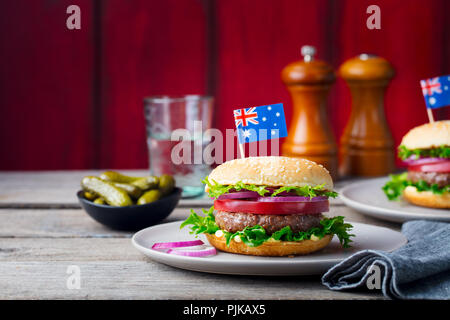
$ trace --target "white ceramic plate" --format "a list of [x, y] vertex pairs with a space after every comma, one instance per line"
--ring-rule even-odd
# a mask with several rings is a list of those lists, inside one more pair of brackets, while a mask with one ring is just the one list
[[390, 202], [382, 190], [383, 185], [389, 180], [387, 176], [382, 178], [371, 179], [361, 182], [357, 182], [343, 188], [340, 193], [340, 197], [346, 205], [364, 214], [386, 220], [397, 222], [404, 222], [410, 220], [422, 219], [429, 220], [450, 221], [450, 210], [442, 209], [435, 209], [422, 207], [413, 205], [403, 200]]
[[[145, 228], [133, 236], [132, 243], [138, 250], [155, 261], [179, 268], [203, 272], [225, 274], [278, 276], [283, 275], [303, 275], [322, 274], [334, 265], [358, 251], [366, 249], [393, 251], [407, 242], [406, 238], [399, 232], [386, 228], [353, 222], [354, 228], [352, 232], [355, 236], [352, 243], [352, 248], [342, 249], [336, 236], [329, 245], [322, 250], [309, 255], [292, 257], [264, 257], [250, 256], [220, 252], [214, 256], [197, 258], [172, 255], [164, 252], [150, 249], [155, 242], [181, 241], [196, 239], [188, 231], [188, 227], [179, 230], [180, 221]], [[206, 243], [206, 239], [199, 237]]]

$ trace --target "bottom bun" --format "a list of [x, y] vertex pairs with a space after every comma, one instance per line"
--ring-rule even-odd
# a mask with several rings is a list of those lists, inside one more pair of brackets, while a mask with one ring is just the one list
[[430, 191], [423, 191], [419, 192], [416, 187], [408, 186], [403, 192], [403, 197], [408, 201], [413, 204], [426, 207], [437, 208], [450, 208], [450, 193], [446, 193], [442, 195], [435, 194]]
[[333, 235], [325, 235], [323, 238], [316, 241], [311, 240], [295, 241], [265, 241], [262, 245], [255, 247], [251, 247], [241, 242], [231, 241], [227, 247], [225, 237], [218, 237], [213, 234], [205, 234], [210, 244], [219, 250], [227, 252], [247, 255], [264, 256], [278, 256], [301, 255], [308, 254], [320, 250], [329, 244], [333, 237]]

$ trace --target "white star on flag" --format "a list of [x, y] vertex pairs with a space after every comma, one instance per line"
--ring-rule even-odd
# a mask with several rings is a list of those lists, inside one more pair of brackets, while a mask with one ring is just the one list
[[251, 134], [250, 130], [244, 130], [242, 134], [244, 138], [249, 138]]

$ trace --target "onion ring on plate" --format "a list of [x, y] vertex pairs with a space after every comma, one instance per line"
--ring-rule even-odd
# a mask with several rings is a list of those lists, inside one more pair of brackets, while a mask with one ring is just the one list
[[195, 257], [202, 257], [217, 254], [217, 250], [213, 247], [209, 248], [208, 248], [200, 250], [176, 250], [170, 249], [166, 252], [169, 254], [184, 256]]
[[203, 245], [204, 243], [203, 241], [199, 240], [193, 240], [191, 241], [186, 241], [170, 242], [166, 242], [156, 243], [150, 248], [155, 249], [167, 249], [184, 247], [188, 247], [192, 246]]

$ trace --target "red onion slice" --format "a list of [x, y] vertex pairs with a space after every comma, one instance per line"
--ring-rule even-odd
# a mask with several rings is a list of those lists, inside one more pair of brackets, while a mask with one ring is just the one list
[[222, 195], [218, 197], [219, 200], [234, 199], [254, 198], [257, 198], [261, 196], [256, 192], [254, 191], [239, 191], [241, 192], [237, 192], [227, 193]]
[[[243, 191], [228, 193], [222, 195], [217, 198], [217, 200], [243, 199], [248, 199], [260, 201], [266, 201], [266, 200], [259, 200], [261, 199], [265, 199], [272, 198], [270, 199], [284, 198], [293, 198], [289, 201], [311, 201], [309, 197], [303, 197], [297, 196], [295, 192], [288, 192], [284, 191], [280, 193], [278, 193], [275, 197], [271, 197], [273, 190], [264, 196], [260, 196], [257, 192], [253, 191]], [[326, 200], [328, 197], [322, 196], [312, 198], [312, 199]], [[298, 200], [293, 199], [298, 197]], [[289, 200], [281, 200], [283, 201], [287, 201]], [[314, 200], [312, 201], [318, 201]], [[272, 200], [267, 200], [268, 201]], [[274, 200], [277, 201], [279, 200]]]
[[204, 244], [204, 242], [200, 240], [194, 240], [190, 241], [186, 241], [172, 242], [167, 242], [155, 243], [152, 247], [152, 249], [165, 249], [176, 248], [193, 246], [202, 245]]
[[[283, 197], [287, 196], [298, 197], [297, 193], [293, 192], [284, 191], [279, 193], [274, 197]], [[272, 192], [267, 196], [272, 196], [270, 195], [274, 192]]]
[[257, 199], [257, 201], [262, 202], [311, 202], [326, 201], [328, 197], [324, 196], [319, 196], [311, 198], [310, 197], [290, 196], [285, 196], [283, 197], [261, 197]]
[[420, 158], [416, 159], [415, 156], [412, 156], [402, 161], [408, 165], [420, 165], [426, 163], [433, 163], [446, 161], [450, 161], [450, 159], [442, 158], [429, 158], [431, 157], [425, 158]]
[[[292, 191], [282, 191], [276, 195], [276, 197], [283, 196], [298, 196], [296, 192]], [[279, 189], [275, 188], [267, 188], [267, 189], [269, 192], [265, 194], [266, 197], [270, 196]]]
[[216, 249], [212, 247], [213, 248], [209, 248], [200, 250], [176, 250], [170, 249], [166, 252], [169, 254], [184, 256], [195, 257], [201, 257], [218, 254], [217, 253]]

